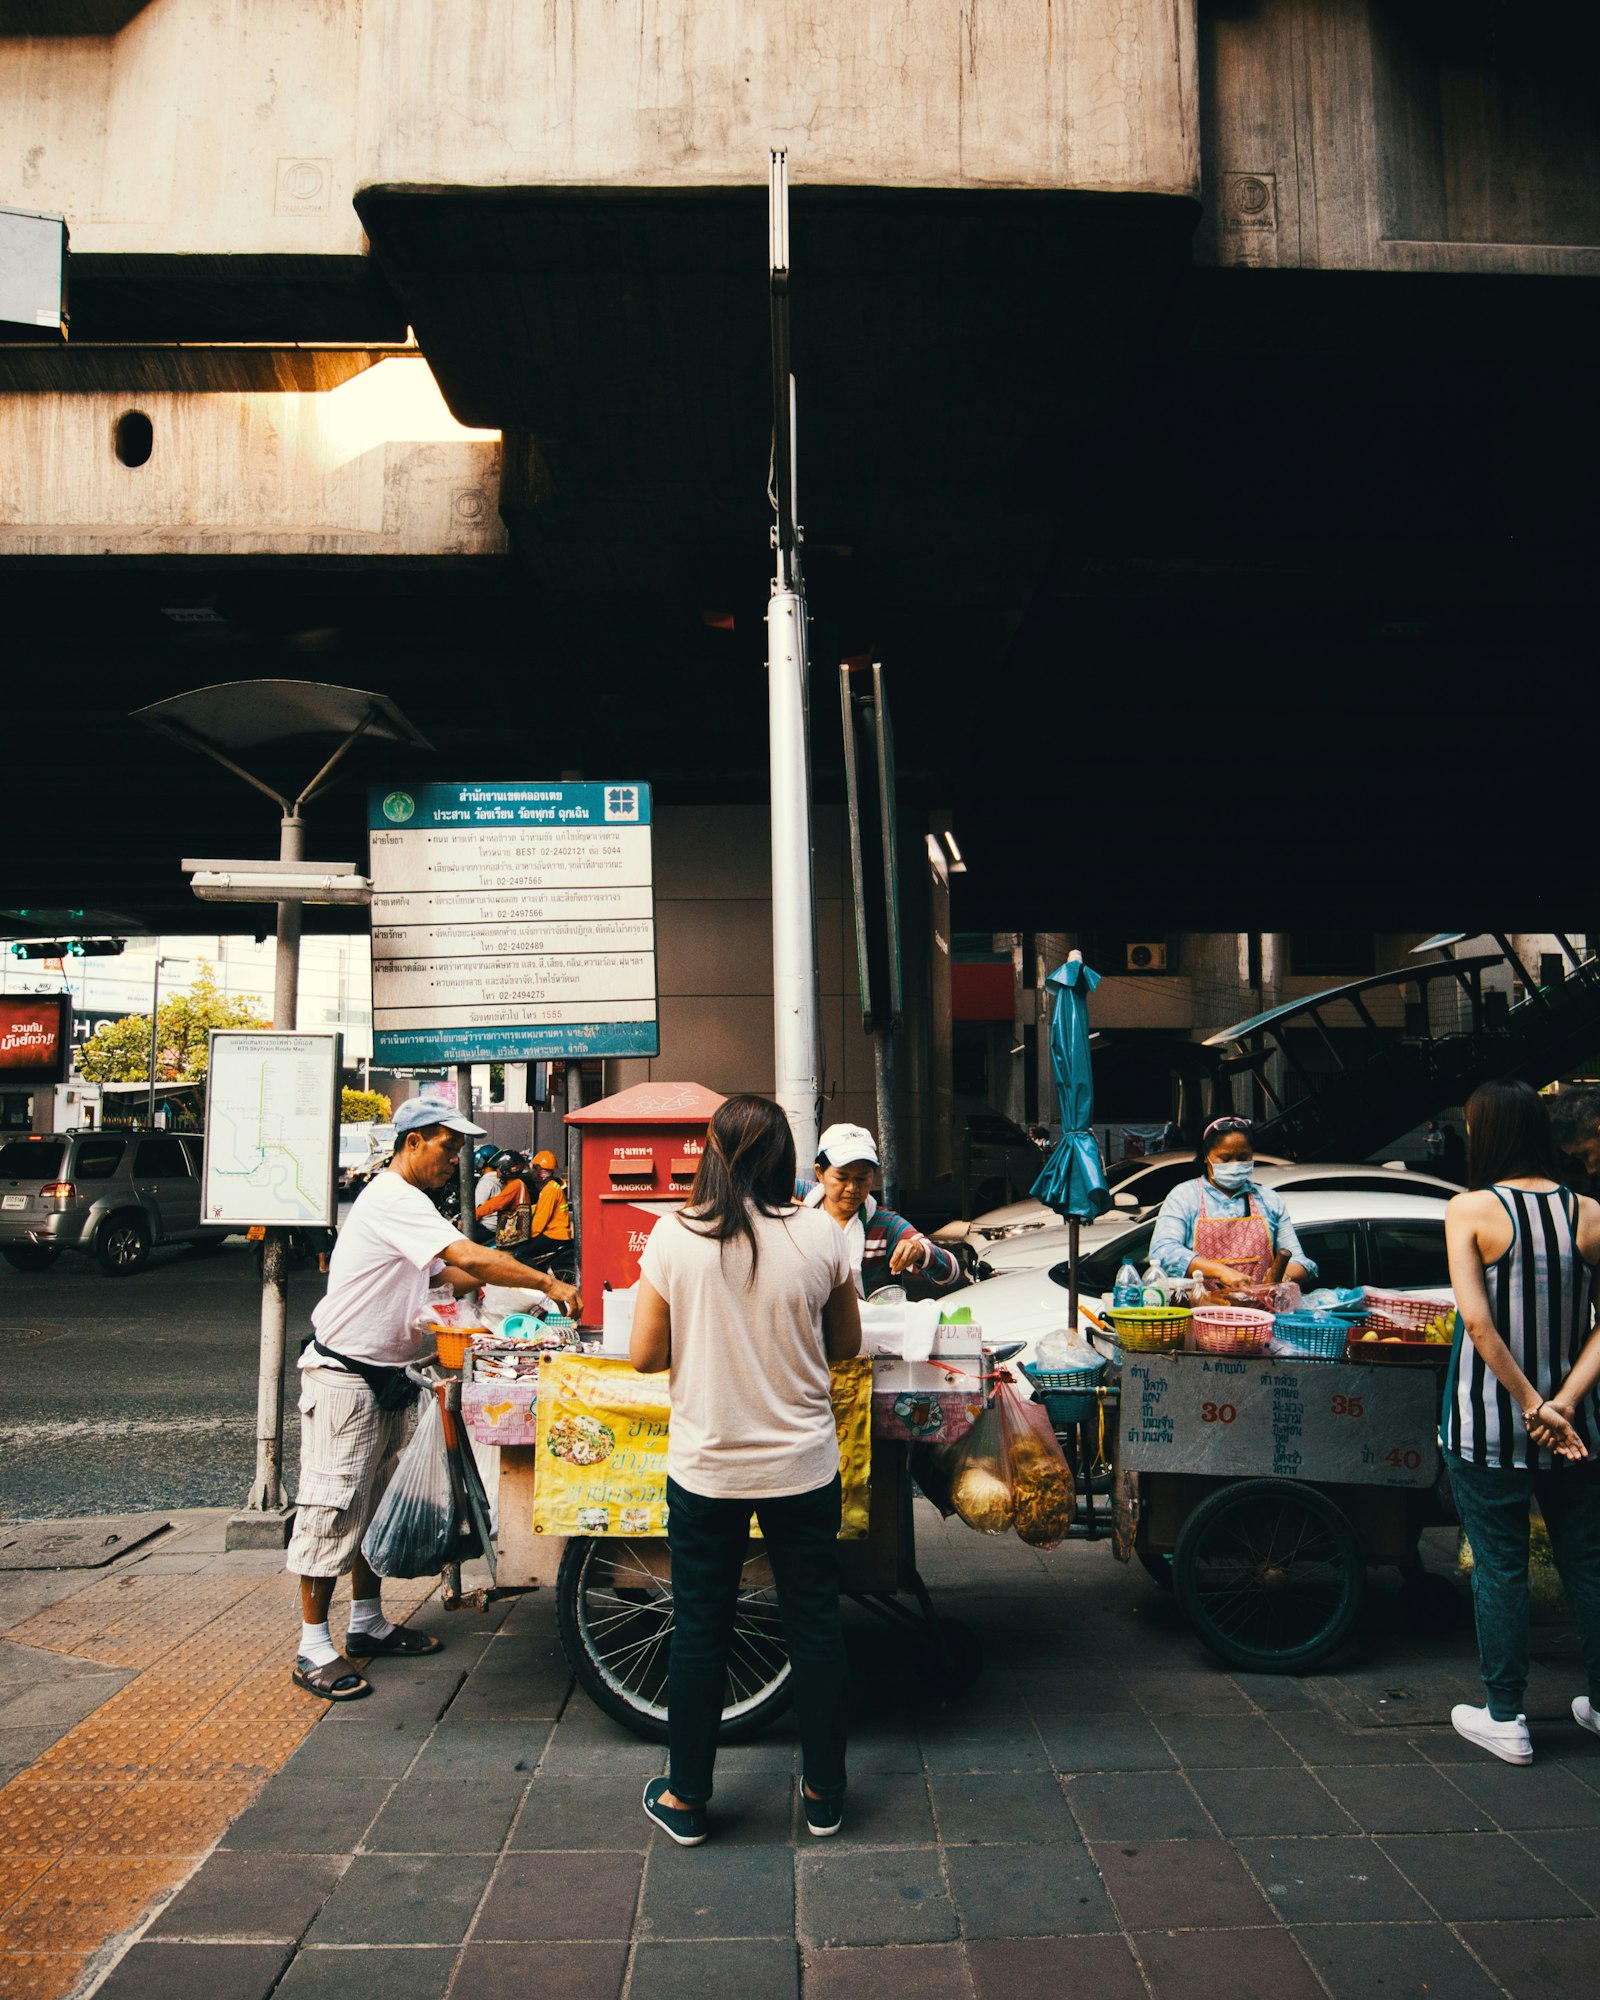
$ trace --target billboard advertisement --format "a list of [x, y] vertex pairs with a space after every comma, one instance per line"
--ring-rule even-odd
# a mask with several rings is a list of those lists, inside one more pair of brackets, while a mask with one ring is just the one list
[[0, 1088], [63, 1083], [68, 1075], [72, 1033], [70, 996], [62, 994], [41, 996], [0, 996]]

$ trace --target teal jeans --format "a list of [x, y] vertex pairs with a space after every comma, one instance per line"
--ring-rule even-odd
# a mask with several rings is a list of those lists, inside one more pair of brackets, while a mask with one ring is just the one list
[[1555, 1563], [1571, 1604], [1587, 1676], [1587, 1694], [1600, 1712], [1600, 1465], [1592, 1461], [1542, 1472], [1479, 1466], [1446, 1450], [1451, 1488], [1473, 1555], [1472, 1583], [1478, 1651], [1489, 1713], [1496, 1721], [1510, 1721], [1521, 1715], [1529, 1665], [1529, 1537], [1531, 1504], [1536, 1497], [1549, 1532]]

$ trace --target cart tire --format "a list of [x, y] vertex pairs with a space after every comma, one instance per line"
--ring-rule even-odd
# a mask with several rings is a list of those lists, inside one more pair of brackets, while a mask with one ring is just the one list
[[5, 1247], [0, 1253], [13, 1268], [22, 1272], [39, 1272], [50, 1269], [62, 1254], [58, 1247], [46, 1244], [18, 1244]]
[[929, 1643], [922, 1667], [923, 1676], [932, 1691], [943, 1696], [956, 1696], [968, 1692], [981, 1676], [984, 1660], [982, 1644], [977, 1635], [964, 1623], [940, 1618], [937, 1622], [937, 1640]]
[[1177, 1599], [1197, 1637], [1226, 1664], [1250, 1671], [1305, 1672], [1325, 1661], [1347, 1637], [1359, 1613], [1366, 1589], [1366, 1569], [1355, 1531], [1338, 1505], [1314, 1488], [1275, 1478], [1232, 1483], [1204, 1499], [1184, 1524], [1171, 1562]]
[[128, 1277], [142, 1270], [148, 1260], [150, 1248], [150, 1231], [142, 1216], [135, 1211], [112, 1215], [102, 1224], [96, 1234], [95, 1251], [102, 1270], [107, 1276]]
[[1159, 1588], [1169, 1593], [1174, 1590], [1174, 1568], [1172, 1555], [1168, 1552], [1154, 1553], [1136, 1546], [1134, 1553], [1146, 1573]]
[[[556, 1592], [557, 1626], [566, 1657], [579, 1685], [602, 1711], [649, 1741], [667, 1741], [667, 1681], [672, 1623], [672, 1595], [663, 1542], [645, 1544], [659, 1554], [646, 1567], [628, 1541], [598, 1537], [569, 1538], [557, 1573]], [[753, 1737], [793, 1703], [790, 1663], [774, 1591], [765, 1588], [741, 1591], [730, 1655], [728, 1696], [718, 1741], [733, 1744]]]

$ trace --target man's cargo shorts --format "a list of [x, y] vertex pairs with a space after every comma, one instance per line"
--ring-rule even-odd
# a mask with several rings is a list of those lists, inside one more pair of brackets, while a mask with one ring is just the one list
[[408, 1411], [381, 1411], [372, 1391], [357, 1377], [338, 1369], [303, 1370], [300, 1395], [301, 1455], [294, 1528], [286, 1559], [287, 1570], [300, 1576], [331, 1577], [348, 1572], [391, 1476], [405, 1438]]

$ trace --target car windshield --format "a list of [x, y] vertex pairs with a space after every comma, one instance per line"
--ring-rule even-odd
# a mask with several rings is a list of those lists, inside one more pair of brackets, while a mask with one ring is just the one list
[[[1142, 1273], [1148, 1261], [1149, 1247], [1156, 1224], [1151, 1222], [1118, 1235], [1111, 1243], [1101, 1246], [1079, 1260], [1079, 1295], [1092, 1296], [1110, 1293], [1114, 1286], [1117, 1269], [1127, 1259]], [[1051, 1267], [1048, 1274], [1051, 1280], [1064, 1289], [1069, 1288], [1069, 1264], [1062, 1262]]]
[[1159, 1203], [1181, 1182], [1195, 1178], [1195, 1169], [1192, 1161], [1186, 1159], [1150, 1168], [1125, 1182], [1120, 1191], [1134, 1198], [1140, 1206]]
[[33, 1180], [51, 1180], [59, 1175], [65, 1150], [64, 1143], [58, 1139], [35, 1137], [11, 1141], [0, 1147], [0, 1179]]

